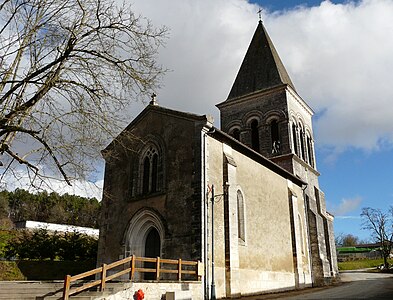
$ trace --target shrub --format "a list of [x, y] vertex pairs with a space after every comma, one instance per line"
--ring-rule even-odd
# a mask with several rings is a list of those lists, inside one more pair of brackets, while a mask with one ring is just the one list
[[86, 235], [75, 232], [67, 233], [49, 232], [45, 229], [37, 229], [39, 230], [29, 231], [28, 230], [18, 231], [14, 230], [14, 236], [10, 239], [5, 247], [5, 257], [9, 258], [39, 260], [53, 260], [57, 259], [62, 260], [84, 260], [95, 259], [97, 254], [97, 239]]

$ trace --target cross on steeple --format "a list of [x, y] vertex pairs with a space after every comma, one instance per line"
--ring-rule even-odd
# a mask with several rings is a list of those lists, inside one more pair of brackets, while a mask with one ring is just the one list
[[151, 96], [151, 100], [149, 104], [152, 105], [158, 105], [156, 100], [156, 96], [158, 96], [153, 92]]
[[259, 20], [262, 21], [261, 16], [262, 11], [260, 8], [257, 13], [258, 13], [259, 17]]

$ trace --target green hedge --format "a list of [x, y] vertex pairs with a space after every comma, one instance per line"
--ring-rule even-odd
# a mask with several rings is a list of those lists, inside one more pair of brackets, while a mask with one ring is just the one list
[[59, 260], [74, 261], [95, 260], [97, 255], [97, 249], [98, 243], [97, 239], [77, 232], [65, 233], [57, 233], [59, 232], [50, 233], [45, 228], [32, 231], [28, 230], [12, 230], [7, 232], [3, 231], [2, 237], [6, 237], [0, 246], [0, 255], [8, 259], [29, 260]]

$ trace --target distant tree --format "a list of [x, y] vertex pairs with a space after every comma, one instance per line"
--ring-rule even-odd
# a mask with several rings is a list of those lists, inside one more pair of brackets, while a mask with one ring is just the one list
[[348, 234], [343, 237], [342, 246], [346, 247], [355, 246], [359, 243], [359, 239], [358, 237], [351, 234]]
[[[10, 218], [10, 212], [9, 201], [8, 192], [4, 191], [1, 191], [0, 194], [0, 229], [9, 229], [13, 228], [13, 224]], [[0, 243], [1, 245], [1, 240]]]
[[393, 215], [393, 207], [390, 208], [389, 213], [384, 212], [379, 209], [369, 208], [371, 207], [367, 207], [362, 209], [361, 217], [363, 218], [362, 228], [370, 231], [375, 241], [381, 244], [382, 255], [384, 260], [384, 266], [387, 270], [389, 267], [388, 259], [392, 249], [393, 237], [393, 223], [392, 219]]
[[9, 203], [8, 197], [8, 193], [2, 192], [0, 192], [0, 219], [8, 218], [9, 216], [9, 207], [8, 203]]
[[65, 194], [61, 195], [55, 192], [49, 193], [45, 191], [33, 194], [22, 189], [17, 189], [12, 192], [4, 191], [0, 192], [0, 221], [2, 215], [13, 222], [23, 221], [27, 220], [74, 225], [98, 228], [97, 222], [100, 209], [100, 202], [94, 198], [86, 198], [74, 195]]
[[339, 233], [335, 234], [335, 241], [336, 247], [347, 247], [354, 246], [360, 243], [360, 242], [358, 237], [351, 234], [350, 234]]
[[131, 102], [146, 98], [158, 86], [163, 70], [156, 60], [158, 49], [162, 44], [166, 34], [166, 28], [155, 29], [149, 21], [134, 14], [129, 6], [114, 0], [5, 0], [0, 2], [0, 160], [2, 164], [0, 179], [1, 184], [5, 172], [19, 179], [18, 167], [25, 167], [32, 185], [39, 187], [47, 182], [47, 178], [61, 178], [70, 185], [72, 179], [85, 178], [94, 168], [96, 159], [100, 156], [99, 152], [129, 121], [127, 109]]

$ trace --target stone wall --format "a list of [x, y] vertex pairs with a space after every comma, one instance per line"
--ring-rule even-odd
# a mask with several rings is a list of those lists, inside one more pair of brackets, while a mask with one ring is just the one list
[[[127, 129], [104, 154], [106, 161], [104, 192], [100, 228], [100, 237], [98, 259], [98, 264], [112, 262], [132, 253], [127, 253], [127, 241], [130, 224], [135, 216], [143, 210], [153, 213], [162, 225], [161, 236], [161, 257], [168, 258], [180, 258], [188, 260], [201, 260], [202, 256], [201, 199], [202, 190], [201, 177], [201, 135], [196, 133], [200, 132], [203, 125], [207, 122], [206, 118], [177, 112], [157, 107], [149, 106]], [[162, 172], [160, 176], [161, 189], [153, 193], [142, 194], [140, 185], [141, 179], [141, 151], [150, 141], [158, 144], [162, 161]], [[137, 246], [137, 256], [144, 256], [143, 236], [141, 246]]]
[[[216, 293], [218, 297], [243, 295], [266, 291], [296, 288], [295, 274], [301, 273], [301, 285], [310, 285], [311, 279], [309, 264], [306, 221], [303, 197], [301, 187], [297, 186], [293, 187], [299, 200], [296, 204], [296, 219], [300, 214], [301, 222], [296, 221], [296, 232], [292, 232], [287, 180], [266, 167], [233, 149], [229, 146], [210, 137], [208, 141], [209, 152], [207, 169], [209, 183], [216, 185], [216, 196], [223, 193], [224, 182], [228, 188], [228, 193], [217, 198], [214, 205], [214, 236]], [[237, 191], [241, 191], [244, 198], [245, 226], [245, 240], [240, 240], [238, 234], [238, 222]], [[304, 252], [300, 250], [299, 269], [295, 269], [293, 258], [295, 254], [292, 245], [292, 235], [295, 235], [295, 243], [297, 248], [301, 248], [300, 244], [304, 241]], [[209, 229], [212, 221], [209, 217]], [[209, 246], [213, 242], [209, 238]]]

